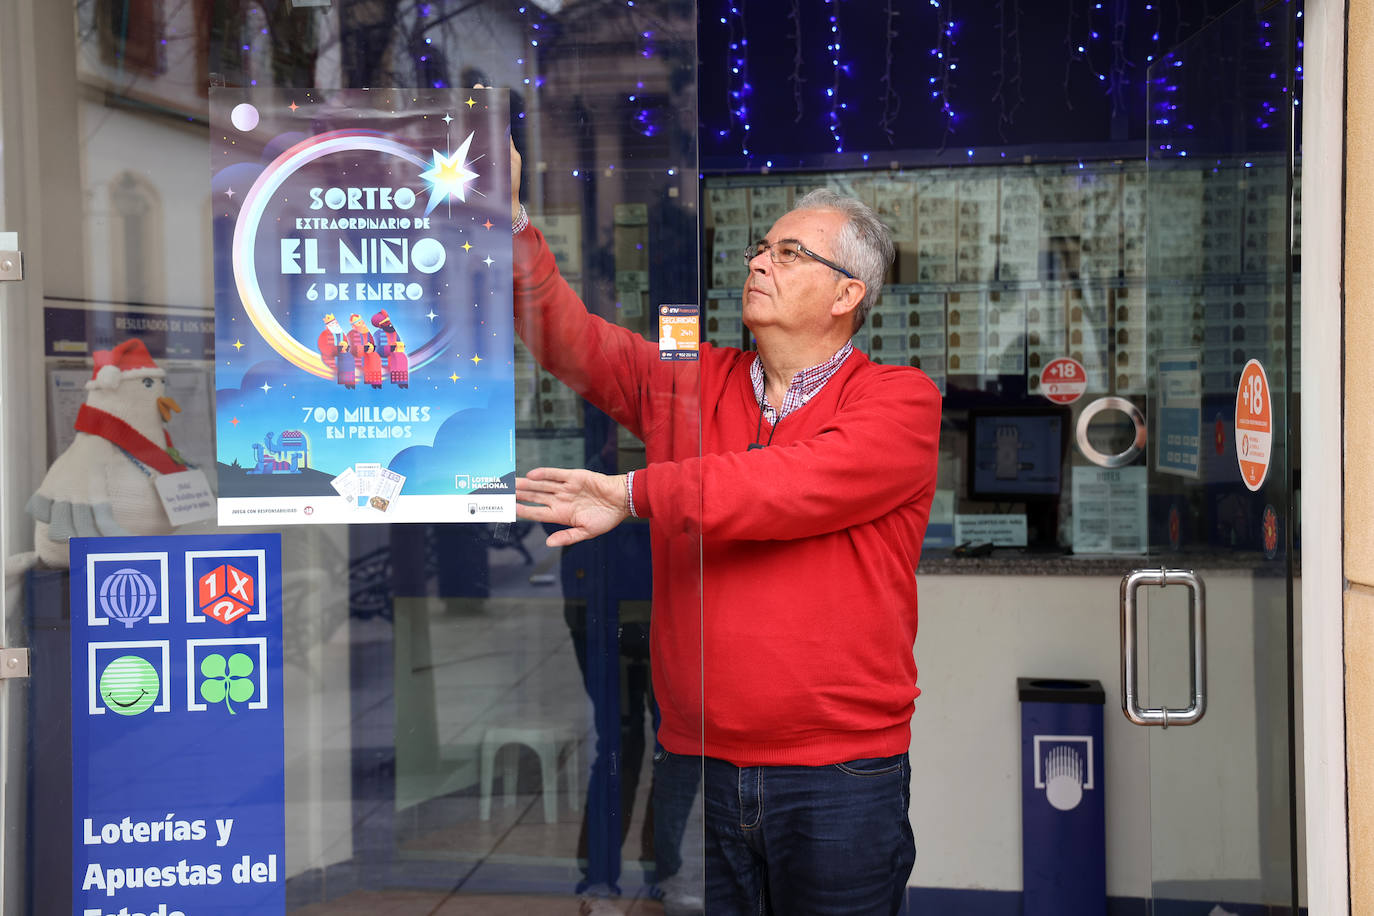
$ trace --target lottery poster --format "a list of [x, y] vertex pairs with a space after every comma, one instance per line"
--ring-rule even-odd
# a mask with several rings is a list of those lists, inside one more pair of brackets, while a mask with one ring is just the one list
[[514, 520], [514, 393], [508, 96], [505, 90], [214, 90], [211, 95], [218, 513], [221, 525]]

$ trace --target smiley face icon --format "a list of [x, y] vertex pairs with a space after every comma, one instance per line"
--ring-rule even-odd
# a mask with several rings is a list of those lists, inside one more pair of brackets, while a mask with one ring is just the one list
[[160, 677], [155, 667], [144, 658], [132, 655], [117, 657], [106, 666], [99, 679], [99, 693], [107, 708], [120, 715], [133, 716], [144, 712], [154, 704], [160, 692]]

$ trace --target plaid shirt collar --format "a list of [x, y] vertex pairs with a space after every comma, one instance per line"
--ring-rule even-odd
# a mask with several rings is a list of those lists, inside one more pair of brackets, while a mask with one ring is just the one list
[[776, 410], [768, 401], [765, 395], [766, 380], [761, 360], [757, 355], [751, 366], [750, 373], [756, 399], [769, 423], [773, 425], [804, 405], [821, 390], [826, 383], [837, 371], [854, 350], [852, 342], [847, 343], [824, 363], [802, 370], [795, 375], [785, 393], [781, 410]]

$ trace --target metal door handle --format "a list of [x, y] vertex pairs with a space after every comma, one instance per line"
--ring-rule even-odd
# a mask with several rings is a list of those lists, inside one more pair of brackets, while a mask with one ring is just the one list
[[[1201, 579], [1191, 570], [1168, 569], [1134, 570], [1122, 580], [1120, 589], [1122, 709], [1125, 715], [1132, 723], [1143, 726], [1183, 726], [1196, 724], [1206, 712], [1205, 590]], [[1136, 592], [1143, 585], [1184, 585], [1189, 591], [1190, 652], [1190, 684], [1191, 704], [1184, 709], [1158, 708], [1142, 708], [1137, 701], [1138, 677], [1136, 625]]]

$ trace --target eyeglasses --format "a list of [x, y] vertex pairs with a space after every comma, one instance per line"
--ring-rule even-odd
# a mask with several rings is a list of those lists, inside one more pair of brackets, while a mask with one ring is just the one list
[[850, 279], [856, 279], [852, 273], [830, 260], [806, 248], [800, 241], [793, 239], [783, 239], [773, 243], [760, 240], [745, 249], [744, 254], [746, 262], [751, 262], [766, 251], [773, 263], [782, 264], [795, 262], [799, 256], [806, 256], [840, 273]]

